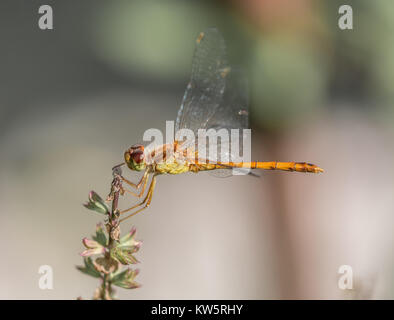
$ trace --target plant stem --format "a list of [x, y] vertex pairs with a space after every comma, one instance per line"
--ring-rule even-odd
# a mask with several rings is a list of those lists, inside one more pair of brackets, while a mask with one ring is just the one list
[[[132, 228], [130, 232], [120, 239], [120, 222], [119, 217], [121, 212], [118, 207], [119, 197], [124, 194], [122, 172], [120, 167], [124, 164], [120, 164], [112, 169], [113, 179], [111, 183], [111, 187], [110, 192], [105, 201], [94, 191], [90, 191], [88, 202], [83, 204], [87, 209], [92, 210], [105, 215], [105, 229], [100, 222], [96, 227], [96, 232], [92, 240], [84, 237], [82, 241], [86, 249], [81, 254], [84, 258], [84, 266], [77, 266], [78, 270], [93, 277], [100, 278], [101, 282], [93, 295], [93, 299], [112, 300], [115, 292], [112, 288], [113, 285], [128, 289], [134, 289], [140, 286], [134, 279], [138, 273], [138, 269], [133, 270], [130, 267], [122, 268], [127, 265], [138, 263], [138, 260], [132, 255], [140, 249], [141, 242], [134, 239], [135, 228]], [[93, 260], [90, 256], [99, 254], [102, 255]], [[107, 203], [111, 203], [110, 207]]]
[[[108, 217], [107, 229], [108, 233], [108, 241], [106, 257], [110, 260], [110, 255], [109, 253], [115, 244], [118, 239], [118, 236], [120, 233], [118, 217], [119, 217], [119, 212], [118, 207], [119, 197], [122, 187], [122, 181], [120, 177], [121, 171], [119, 167], [115, 167], [113, 170], [113, 179], [111, 185], [111, 189], [109, 197], [112, 201], [111, 212], [109, 212]], [[103, 279], [103, 295], [102, 299], [107, 299], [111, 290], [111, 283], [108, 275], [104, 274]]]

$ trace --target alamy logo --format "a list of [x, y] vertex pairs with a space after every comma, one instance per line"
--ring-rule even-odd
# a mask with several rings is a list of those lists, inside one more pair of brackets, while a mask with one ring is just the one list
[[[208, 129], [198, 129], [196, 135], [194, 131], [186, 128], [178, 130], [174, 133], [174, 121], [166, 121], [166, 146], [172, 146], [174, 141], [180, 142], [180, 149], [183, 152], [177, 152], [177, 161], [193, 163], [219, 163], [223, 164], [230, 163], [247, 163], [251, 161], [251, 129], [223, 129], [216, 130], [212, 128]], [[164, 140], [163, 133], [158, 129], [152, 128], [145, 131], [143, 137], [143, 141], [151, 142], [145, 149], [152, 151], [164, 144]], [[245, 175], [250, 172], [250, 168], [232, 168], [234, 175]], [[164, 161], [164, 154], [167, 160], [177, 151], [172, 148], [168, 148], [166, 152], [159, 155]], [[159, 159], [155, 158], [156, 162]]]
[[53, 271], [51, 266], [47, 265], [41, 265], [38, 270], [39, 274], [43, 274], [39, 279], [39, 280], [38, 284], [40, 289], [45, 290], [49, 290], [53, 289]]
[[46, 29], [52, 30], [53, 28], [53, 11], [51, 6], [47, 5], [43, 5], [39, 7], [38, 12], [39, 14], [43, 14], [39, 17], [38, 24], [39, 28], [42, 30], [48, 30]]
[[341, 265], [338, 270], [338, 274], [342, 274], [339, 279], [338, 281], [338, 285], [339, 289], [344, 290], [349, 290], [353, 289], [353, 271], [351, 266], [347, 265]]
[[347, 30], [345, 29], [352, 30], [353, 28], [353, 11], [351, 6], [349, 5], [341, 5], [339, 8], [338, 13], [341, 14], [341, 15], [338, 21], [338, 25], [341, 30]]

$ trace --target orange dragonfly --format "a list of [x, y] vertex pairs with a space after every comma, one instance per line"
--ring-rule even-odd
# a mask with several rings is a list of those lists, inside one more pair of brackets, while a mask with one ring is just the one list
[[[176, 120], [175, 132], [181, 129], [189, 129], [197, 136], [199, 129], [244, 129], [248, 127], [248, 108], [247, 87], [245, 79], [240, 72], [229, 67], [226, 57], [226, 49], [224, 39], [217, 29], [210, 28], [198, 36], [193, 58], [191, 79], [187, 86]], [[156, 184], [156, 176], [163, 174], [179, 174], [189, 172], [195, 172], [217, 170], [230, 172], [235, 168], [291, 171], [317, 173], [324, 172], [318, 166], [304, 162], [282, 162], [276, 161], [256, 162], [211, 161], [207, 159], [200, 159], [195, 146], [185, 146], [182, 141], [175, 140], [173, 143], [161, 145], [151, 150], [146, 149], [143, 145], [137, 144], [125, 151], [124, 156], [125, 162], [115, 167], [120, 177], [126, 184], [135, 189], [135, 192], [122, 187], [121, 194], [128, 193], [142, 199], [150, 179], [148, 190], [142, 202], [120, 212], [121, 215], [129, 212], [128, 216], [124, 217], [120, 221], [127, 219], [145, 209], [150, 205]], [[141, 171], [143, 175], [139, 182], [134, 183], [123, 177], [120, 170], [123, 165], [134, 171]]]

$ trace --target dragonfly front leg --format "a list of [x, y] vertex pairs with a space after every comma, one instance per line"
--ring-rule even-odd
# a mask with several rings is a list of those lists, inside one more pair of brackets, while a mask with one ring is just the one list
[[[147, 184], [148, 179], [149, 181], [149, 172], [150, 171], [146, 170], [145, 171], [142, 178], [141, 179], [137, 184], [135, 184], [122, 176], [119, 177], [122, 179], [123, 183], [124, 182], [138, 190], [139, 189], [141, 188], [140, 192], [138, 194], [123, 187], [122, 188], [122, 194], [124, 194], [126, 192], [133, 195], [134, 196], [140, 198], [142, 197], [145, 191]], [[142, 185], [142, 189], [141, 187]]]
[[122, 180], [122, 181], [126, 183], [132, 187], [136, 188], [134, 189], [139, 189], [142, 184], [144, 180], [145, 179], [146, 179], [149, 172], [149, 169], [146, 169], [143, 175], [143, 176], [137, 184], [136, 184], [132, 182], [120, 175], [120, 177]]
[[154, 175], [153, 177], [146, 196], [144, 200], [140, 203], [130, 208], [121, 211], [120, 214], [123, 214], [137, 208], [141, 206], [144, 206], [141, 208], [137, 209], [137, 210], [126, 217], [120, 220], [119, 222], [121, 222], [133, 216], [147, 208], [150, 204], [152, 199], [153, 193], [156, 183], [156, 176]]

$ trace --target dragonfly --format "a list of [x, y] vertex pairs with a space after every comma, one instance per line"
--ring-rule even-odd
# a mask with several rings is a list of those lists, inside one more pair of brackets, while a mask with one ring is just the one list
[[[175, 132], [181, 129], [188, 129], [197, 135], [199, 129], [248, 129], [248, 107], [247, 82], [244, 75], [238, 70], [230, 67], [227, 61], [225, 40], [217, 28], [210, 28], [199, 34], [196, 41], [192, 64], [192, 69], [190, 81], [187, 86], [177, 117], [175, 125]], [[248, 169], [276, 170], [315, 173], [319, 173], [324, 171], [316, 165], [304, 162], [282, 162], [278, 161], [250, 162], [213, 161], [208, 158], [203, 159], [198, 156], [198, 150], [196, 146], [185, 146], [184, 141], [175, 140], [172, 142], [157, 146], [153, 150], [145, 148], [142, 144], [136, 144], [127, 149], [124, 153], [124, 162], [114, 167], [117, 171], [123, 164], [133, 171], [143, 172], [142, 178], [136, 184], [122, 176], [121, 171], [117, 173], [123, 182], [133, 189], [130, 190], [122, 186], [121, 195], [127, 193], [139, 198], [143, 198], [141, 202], [127, 209], [120, 211], [120, 215], [129, 214], [120, 218], [120, 222], [129, 218], [149, 207], [151, 203], [156, 183], [157, 176], [165, 174], [180, 174], [188, 172], [214, 171], [229, 172], [235, 168]], [[146, 188], [147, 192], [144, 197]]]

